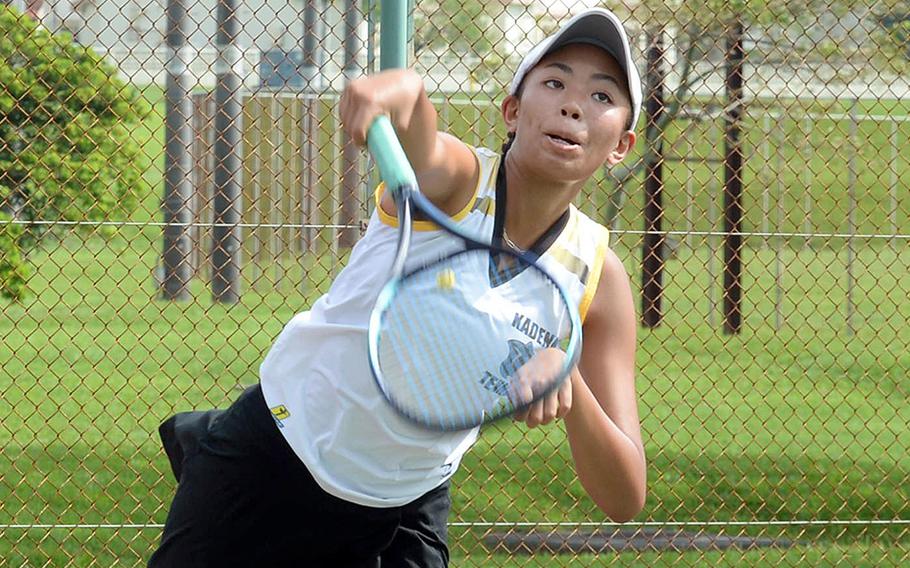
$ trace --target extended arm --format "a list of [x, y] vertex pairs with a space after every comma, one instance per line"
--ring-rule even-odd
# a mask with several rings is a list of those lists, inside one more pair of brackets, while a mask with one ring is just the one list
[[[471, 150], [457, 138], [437, 130], [437, 113], [425, 91], [422, 78], [410, 69], [392, 69], [349, 82], [342, 96], [339, 107], [343, 127], [358, 145], [364, 145], [367, 131], [376, 115], [385, 114], [389, 116], [418, 180], [421, 191], [443, 210], [450, 213], [457, 212], [467, 203], [476, 184], [479, 168]], [[395, 210], [387, 194], [383, 200], [383, 208], [393, 215]]]

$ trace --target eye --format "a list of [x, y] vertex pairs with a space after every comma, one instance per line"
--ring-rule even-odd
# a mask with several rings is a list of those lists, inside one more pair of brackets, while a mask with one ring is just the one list
[[595, 92], [592, 96], [595, 100], [601, 103], [611, 103], [612, 101], [611, 97], [607, 93], [601, 92]]
[[550, 88], [559, 89], [563, 87], [563, 84], [560, 80], [556, 79], [549, 79], [544, 82], [544, 85]]

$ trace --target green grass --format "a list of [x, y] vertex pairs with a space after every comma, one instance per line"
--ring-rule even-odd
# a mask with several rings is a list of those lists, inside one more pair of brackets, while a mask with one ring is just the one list
[[[741, 127], [745, 161], [744, 184], [745, 230], [832, 234], [847, 233], [850, 227], [850, 187], [855, 197], [854, 231], [861, 234], [910, 233], [910, 204], [901, 189], [910, 185], [910, 122], [861, 121], [853, 134], [848, 118], [809, 118], [813, 115], [850, 114], [850, 102], [782, 100], [754, 100], [749, 106]], [[722, 119], [695, 124], [680, 120], [671, 123], [664, 134], [665, 158], [688, 157], [690, 162], [668, 161], [663, 165], [663, 231], [715, 231], [721, 228], [723, 164], [708, 164], [703, 160], [723, 158]], [[483, 96], [448, 95], [449, 105], [439, 105], [440, 126], [470, 143], [498, 149], [505, 138], [498, 103]], [[144, 143], [151, 193], [137, 196], [141, 204], [131, 219], [160, 221], [160, 202], [162, 194], [164, 121], [163, 93], [151, 86], [144, 91], [155, 111], [135, 134]], [[319, 126], [316, 194], [325, 210], [341, 165], [335, 140], [337, 123], [331, 103], [323, 102], [315, 113]], [[614, 183], [598, 172], [579, 201], [584, 210], [598, 219], [606, 215], [608, 197]], [[907, 119], [910, 114], [908, 101], [860, 100], [855, 113]], [[620, 227], [641, 231], [642, 192], [640, 180], [631, 184], [620, 217]], [[278, 179], [287, 165], [266, 165], [270, 177]], [[645, 148], [642, 134], [628, 161], [636, 158]], [[816, 245], [839, 246], [827, 239], [814, 239]], [[253, 164], [243, 164], [248, 173]]]
[[[902, 277], [910, 263], [910, 250], [885, 247], [857, 250], [852, 335], [847, 333], [844, 251], [810, 249], [780, 251], [783, 320], [776, 330], [774, 249], [749, 251], [746, 261], [745, 330], [737, 337], [720, 333], [718, 313], [708, 325], [708, 295], [717, 285], [707, 276], [707, 249], [683, 251], [666, 267], [665, 322], [655, 330], [640, 330], [639, 369], [640, 405], [650, 473], [648, 506], [639, 521], [687, 522], [877, 519], [910, 518], [910, 410], [906, 377], [910, 364], [910, 301]], [[326, 255], [310, 257], [303, 266], [262, 267], [254, 274], [248, 266], [242, 303], [229, 307], [212, 303], [202, 281], [194, 281], [192, 302], [173, 304], [154, 299], [151, 273], [161, 241], [156, 228], [123, 227], [108, 241], [73, 236], [32, 256], [34, 296], [22, 305], [4, 305], [0, 320], [2, 375], [0, 379], [0, 472], [0, 524], [161, 524], [174, 486], [156, 437], [157, 424], [175, 410], [224, 406], [236, 396], [238, 385], [254, 383], [258, 364], [283, 324], [325, 289], [337, 265]], [[563, 433], [557, 426], [530, 432], [508, 425], [487, 428], [455, 479], [453, 522], [605, 521], [573, 478]], [[797, 565], [800, 558], [813, 559], [813, 565], [872, 565], [906, 560], [910, 537], [906, 525], [858, 526], [800, 525], [790, 527], [734, 525], [708, 528], [725, 533], [785, 536], [807, 543], [794, 550], [606, 556], [620, 565], [698, 565], [708, 560], [722, 564]], [[155, 543], [157, 529], [63, 529], [0, 529], [0, 556], [15, 565], [63, 565], [72, 554], [75, 566], [137, 565]], [[453, 528], [454, 565], [513, 565], [547, 561], [545, 556], [528, 559], [488, 556], [479, 533]], [[619, 242], [617, 247], [635, 281], [637, 255]], [[591, 559], [557, 556], [551, 562], [584, 565]]]
[[776, 549], [717, 551], [669, 553], [648, 552], [644, 553], [633, 552], [592, 554], [573, 557], [562, 555], [550, 555], [516, 556], [496, 554], [490, 556], [464, 557], [453, 555], [452, 566], [548, 567], [569, 566], [585, 566], [676, 567], [692, 567], [711, 566], [737, 568], [744, 566], [769, 567], [773, 566], [792, 567], [822, 567], [835, 566], [864, 567], [901, 566], [906, 562], [907, 548], [886, 548], [875, 545], [861, 545], [847, 546], [836, 545], [827, 547], [809, 546], [784, 550]]
[[[824, 520], [910, 519], [910, 390], [906, 378], [910, 369], [910, 290], [906, 281], [910, 257], [906, 242], [857, 241], [850, 265], [844, 239], [814, 240], [809, 247], [750, 238], [745, 256], [743, 333], [735, 337], [721, 333], [719, 242], [698, 238], [666, 265], [662, 326], [639, 332], [639, 389], [643, 431], [649, 458], [649, 500], [640, 522], [758, 522], [709, 527], [714, 532], [787, 537], [801, 542], [795, 549], [743, 551], [515, 557], [488, 550], [480, 543], [487, 529], [452, 527], [453, 566], [619, 565], [898, 566], [910, 560], [908, 525], [825, 525]], [[244, 267], [243, 302], [232, 307], [213, 303], [202, 279], [193, 280], [191, 302], [170, 303], [157, 300], [151, 276], [160, 256], [160, 227], [113, 227], [110, 240], [74, 234], [31, 254], [33, 295], [23, 303], [0, 305], [0, 524], [154, 524], [163, 522], [174, 485], [156, 435], [157, 424], [174, 411], [228, 405], [242, 385], [256, 381], [258, 364], [285, 322], [324, 292], [344, 257], [323, 247], [317, 253]], [[604, 520], [573, 477], [564, 435], [558, 426], [528, 432], [510, 425], [488, 428], [456, 477], [452, 520], [459, 523], [600, 522]], [[798, 120], [772, 123], [783, 132], [781, 179], [790, 216], [771, 226], [801, 231], [801, 191], [807, 187], [813, 199], [812, 232], [845, 231], [846, 123], [828, 120], [811, 124], [815, 150], [807, 160], [799, 154]], [[159, 536], [157, 528], [0, 528], [0, 566], [140, 566]], [[890, 166], [886, 127], [863, 124], [859, 132], [871, 141], [856, 158], [860, 232], [888, 231], [888, 177], [875, 173]], [[717, 169], [673, 162], [666, 167], [666, 230], [686, 230], [685, 180], [695, 179], [694, 229], [711, 229], [707, 213], [720, 194]], [[146, 90], [157, 112], [135, 135], [145, 141], [150, 187], [132, 221], [160, 221], [162, 110], [160, 90]], [[748, 230], [761, 229], [761, 190], [768, 186], [760, 162], [761, 134], [754, 127], [745, 134], [752, 151], [747, 172]], [[469, 127], [478, 119], [495, 125], [495, 114], [451, 107], [446, 120], [470, 142], [498, 146], [497, 133]], [[638, 235], [619, 234], [613, 243], [639, 289]], [[907, 127], [900, 126], [901, 157], [894, 165], [902, 187], [907, 186]], [[623, 212], [623, 227], [640, 228], [640, 204], [631, 198]], [[590, 189], [583, 207], [593, 213], [603, 210], [603, 193]], [[901, 202], [897, 229], [907, 234], [906, 202]], [[883, 101], [866, 110], [908, 113]], [[709, 155], [708, 141], [701, 138], [692, 153]], [[782, 527], [761, 521], [813, 521]], [[678, 128], [667, 137], [679, 141]]]

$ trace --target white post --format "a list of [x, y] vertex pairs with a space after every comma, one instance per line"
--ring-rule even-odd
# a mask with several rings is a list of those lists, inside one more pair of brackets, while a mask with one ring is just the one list
[[890, 171], [891, 175], [890, 194], [890, 214], [891, 234], [895, 236], [890, 239], [891, 247], [896, 250], [897, 246], [898, 221], [897, 217], [898, 213], [898, 195], [899, 179], [898, 170], [900, 159], [900, 155], [898, 147], [898, 138], [899, 126], [897, 120], [892, 119], [891, 140], [891, 166]]
[[858, 151], [857, 136], [858, 118], [856, 114], [858, 102], [854, 97], [850, 109], [849, 139], [851, 143], [848, 161], [848, 226], [847, 249], [847, 268], [846, 272], [847, 282], [846, 315], [847, 333], [852, 336], [854, 332], [853, 320], [854, 306], [853, 298], [854, 280], [853, 268], [855, 252], [853, 236], [856, 232], [856, 190], [855, 186], [857, 180], [855, 155]]
[[[714, 261], [718, 251], [717, 241], [718, 237], [710, 234], [706, 237], [707, 251], [707, 264], [708, 286], [707, 294], [708, 304], [708, 326], [713, 329], [715, 324], [714, 319], [717, 303], [715, 296], [715, 285], [714, 287], [715, 276]], [[708, 221], [709, 232], [714, 232], [717, 227], [717, 211], [716, 202], [717, 196], [714, 191], [717, 187], [715, 176], [711, 176]], [[719, 135], [717, 140], [718, 144], [711, 147], [718, 148], [722, 146], [724, 133], [723, 125], [718, 129]], [[714, 129], [710, 127], [706, 139], [711, 140], [710, 131]], [[710, 126], [714, 126], [713, 120]]]
[[783, 272], [782, 251], [784, 244], [784, 239], [781, 233], [785, 218], [784, 202], [785, 196], [785, 186], [782, 181], [783, 164], [782, 147], [785, 137], [782, 126], [778, 122], [778, 142], [775, 146], [775, 169], [777, 192], [777, 218], [775, 230], [777, 234], [775, 250], [775, 328], [778, 332], [783, 324], [783, 291], [782, 280]]
[[802, 154], [806, 165], [803, 169], [804, 201], [804, 232], [806, 235], [804, 242], [804, 248], [808, 248], [811, 241], [810, 235], [812, 231], [812, 187], [814, 172], [808, 166], [811, 162], [809, 158], [809, 152], [812, 148], [812, 141], [811, 137], [812, 125], [812, 120], [808, 116], [805, 120], [806, 128], [804, 132], [803, 150]]
[[762, 169], [763, 174], [761, 177], [763, 186], [762, 189], [762, 231], [763, 235], [762, 240], [762, 248], [768, 248], [769, 219], [770, 201], [769, 179], [770, 147], [769, 139], [771, 130], [770, 121], [770, 116], [767, 112], [763, 119], [763, 126], [762, 130], [763, 134], [762, 147], [763, 162]]

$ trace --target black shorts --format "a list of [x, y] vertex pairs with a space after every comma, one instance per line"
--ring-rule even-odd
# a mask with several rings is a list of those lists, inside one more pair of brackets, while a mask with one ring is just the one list
[[321, 489], [278, 431], [258, 385], [245, 391], [227, 411], [183, 413], [166, 421], [159, 430], [178, 482], [159, 547], [150, 558], [149, 567], [163, 568], [291, 566], [298, 567], [443, 567], [448, 565], [447, 520], [450, 503], [447, 482], [408, 505], [390, 508], [370, 508], [339, 499]]

